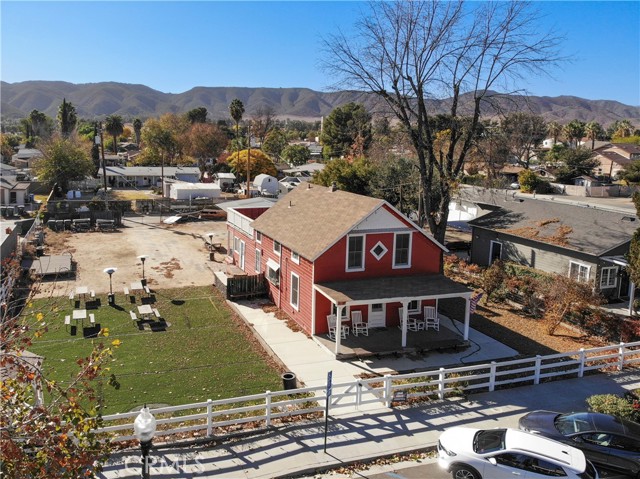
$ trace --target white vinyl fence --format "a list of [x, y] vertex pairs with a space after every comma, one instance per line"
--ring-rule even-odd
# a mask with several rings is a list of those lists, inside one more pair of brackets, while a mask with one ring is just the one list
[[[381, 407], [391, 407], [394, 402], [435, 399], [465, 395], [469, 393], [490, 391], [507, 386], [538, 384], [546, 380], [582, 377], [590, 371], [621, 370], [626, 367], [633, 367], [640, 362], [640, 341], [569, 352], [477, 365], [435, 370], [431, 371], [358, 380], [347, 383], [333, 384], [330, 400], [330, 409], [355, 408], [370, 404], [377, 404]], [[253, 395], [177, 406], [152, 409], [158, 424], [157, 437], [199, 431], [201, 436], [213, 436], [215, 429], [254, 422], [257, 427], [269, 427], [276, 421], [292, 421], [301, 416], [312, 414], [323, 415], [327, 398], [325, 386], [318, 386]], [[103, 416], [104, 426], [96, 432], [114, 433], [118, 441], [133, 439], [133, 421], [139, 412]]]

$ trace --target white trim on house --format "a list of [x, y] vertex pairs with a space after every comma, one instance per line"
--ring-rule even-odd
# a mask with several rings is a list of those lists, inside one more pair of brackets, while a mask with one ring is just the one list
[[618, 266], [613, 266], [609, 267], [601, 267], [600, 284], [600, 289], [613, 288], [617, 287], [617, 278]]
[[292, 262], [296, 264], [300, 264], [300, 257], [298, 253], [294, 251], [291, 251], [291, 258]]
[[[290, 277], [290, 305], [297, 311], [299, 311], [300, 297], [300, 276], [292, 271]], [[294, 286], [294, 278], [297, 284], [298, 285]], [[295, 298], [293, 297], [295, 292]]]
[[[366, 234], [355, 234], [351, 235], [346, 235], [346, 243], [345, 272], [357, 272], [365, 270], [365, 256]], [[360, 252], [360, 266], [349, 267], [350, 251], [350, 238], [360, 238], [362, 241]]]
[[[491, 240], [490, 243], [488, 265], [491, 265], [495, 259], [500, 259], [502, 258], [502, 254], [503, 244], [501, 241]], [[493, 255], [494, 245], [499, 245], [500, 249], [500, 253], [498, 257], [493, 259]]]
[[[591, 266], [586, 264], [571, 260], [569, 262], [569, 271], [568, 276], [578, 282], [588, 282], [590, 273]], [[574, 264], [577, 268], [575, 275], [573, 270]]]
[[[388, 248], [380, 241], [378, 241], [370, 251], [371, 255], [375, 257], [378, 261], [382, 259], [388, 251]], [[379, 249], [382, 251], [379, 254], [375, 251]]]
[[[401, 232], [399, 233], [394, 233], [393, 256], [393, 260], [392, 269], [404, 269], [411, 268], [412, 244], [412, 236], [411, 232]], [[397, 238], [401, 235], [409, 235], [409, 241], [407, 249], [407, 263], [397, 263], [397, 252], [398, 254]]]

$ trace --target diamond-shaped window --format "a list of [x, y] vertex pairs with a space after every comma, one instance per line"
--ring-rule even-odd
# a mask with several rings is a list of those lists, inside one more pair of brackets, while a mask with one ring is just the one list
[[379, 260], [385, 255], [388, 250], [381, 242], [378, 242], [370, 251], [373, 256], [378, 260]]

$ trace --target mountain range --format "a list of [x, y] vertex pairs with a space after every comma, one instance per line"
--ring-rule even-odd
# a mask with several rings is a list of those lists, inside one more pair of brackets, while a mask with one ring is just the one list
[[[75, 106], [78, 116], [86, 119], [103, 118], [108, 115], [116, 114], [122, 116], [126, 121], [156, 117], [168, 112], [180, 114], [199, 107], [206, 107], [211, 120], [229, 119], [229, 105], [235, 97], [242, 101], [245, 107], [245, 117], [251, 117], [259, 108], [270, 107], [277, 117], [310, 121], [326, 116], [334, 109], [349, 102], [363, 103], [370, 112], [384, 114], [384, 108], [376, 96], [370, 93], [348, 91], [320, 92], [304, 88], [197, 87], [182, 93], [164, 93], [144, 85], [109, 82], [79, 84], [57, 81], [27, 81], [14, 83], [0, 82], [0, 113], [3, 120], [24, 118], [34, 109], [54, 118], [64, 97]], [[609, 100], [591, 100], [570, 96], [547, 97], [511, 95], [507, 101], [502, 101], [500, 109], [508, 112], [518, 107], [542, 116], [548, 121], [554, 120], [564, 124], [576, 118], [586, 122], [595, 121], [606, 127], [617, 120], [629, 119], [635, 126], [640, 126], [640, 106], [632, 106]], [[434, 100], [435, 105], [441, 112], [446, 113], [447, 100]], [[495, 115], [496, 109], [483, 112], [488, 117]]]

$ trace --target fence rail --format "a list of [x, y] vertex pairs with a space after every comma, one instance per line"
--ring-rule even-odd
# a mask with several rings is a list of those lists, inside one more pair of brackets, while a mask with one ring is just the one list
[[[332, 410], [350, 407], [356, 409], [368, 404], [377, 404], [381, 407], [389, 407], [400, 397], [409, 401], [414, 400], [440, 399], [472, 392], [493, 391], [498, 388], [515, 385], [538, 384], [546, 380], [582, 377], [588, 372], [633, 367], [640, 362], [640, 341], [556, 354], [452, 368], [441, 368], [431, 371], [364, 379], [332, 385], [330, 404]], [[265, 427], [271, 426], [274, 420], [312, 414], [323, 414], [327, 398], [325, 386], [315, 386], [226, 399], [153, 409], [152, 413], [156, 416], [158, 427], [157, 436], [164, 436], [195, 431], [206, 431], [206, 436], [212, 436], [216, 428], [249, 423], [261, 424]], [[133, 421], [138, 412], [130, 412], [102, 417], [104, 426], [96, 431], [116, 434], [115, 440], [122, 441], [133, 439]]]

